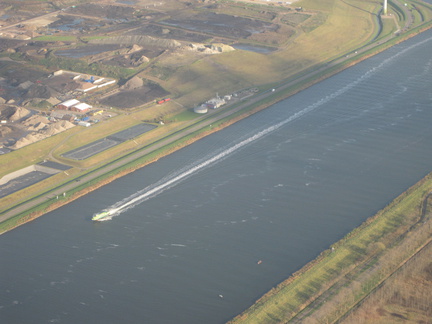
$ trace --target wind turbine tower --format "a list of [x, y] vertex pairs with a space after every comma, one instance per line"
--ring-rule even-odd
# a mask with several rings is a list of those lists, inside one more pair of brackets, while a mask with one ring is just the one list
[[383, 15], [387, 15], [387, 0], [384, 0], [383, 7]]

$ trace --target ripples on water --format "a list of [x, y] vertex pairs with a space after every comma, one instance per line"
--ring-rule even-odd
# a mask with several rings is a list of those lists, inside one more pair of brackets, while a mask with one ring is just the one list
[[[2, 295], [0, 299], [0, 321], [7, 323], [33, 322], [38, 323], [221, 323], [250, 305], [255, 299], [313, 258], [431, 170], [432, 144], [432, 112], [431, 33], [427, 32], [357, 65], [270, 108], [150, 165], [31, 223], [1, 237], [0, 254], [2, 261]], [[154, 188], [159, 188], [143, 199], [138, 199], [112, 221], [95, 224], [90, 221], [91, 214], [117, 203], [124, 204]]]

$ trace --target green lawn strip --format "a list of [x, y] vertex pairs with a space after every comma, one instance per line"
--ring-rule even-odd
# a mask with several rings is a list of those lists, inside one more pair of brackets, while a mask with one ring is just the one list
[[387, 37], [393, 33], [397, 30], [397, 27], [394, 22], [393, 19], [382, 19], [382, 30], [380, 34], [378, 35], [376, 39], [377, 41], [386, 37]]
[[398, 3], [394, 3], [396, 2], [389, 0], [391, 1], [388, 1], [389, 6], [393, 9], [394, 13], [398, 16], [398, 19], [399, 23], [402, 23], [406, 21], [407, 17], [405, 16], [405, 12], [399, 7]]
[[423, 22], [427, 22], [431, 20], [432, 18], [432, 5], [424, 2], [415, 1], [411, 1], [412, 4], [415, 5], [416, 8], [419, 12], [423, 20], [421, 21]]

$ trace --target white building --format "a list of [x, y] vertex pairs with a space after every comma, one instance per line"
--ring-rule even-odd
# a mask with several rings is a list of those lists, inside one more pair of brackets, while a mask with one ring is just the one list
[[208, 112], [208, 108], [207, 104], [202, 104], [202, 105], [195, 107], [194, 110], [195, 113], [204, 114]]
[[75, 99], [71, 99], [66, 101], [65, 101], [57, 105], [57, 108], [64, 110], [68, 110], [75, 105], [79, 104], [80, 102], [79, 100]]
[[71, 111], [74, 111], [84, 113], [88, 111], [92, 108], [92, 106], [87, 104], [88, 103], [78, 103], [70, 108]]
[[215, 109], [219, 108], [227, 102], [223, 99], [218, 97], [217, 98], [213, 98], [207, 101], [207, 103], [211, 108]]

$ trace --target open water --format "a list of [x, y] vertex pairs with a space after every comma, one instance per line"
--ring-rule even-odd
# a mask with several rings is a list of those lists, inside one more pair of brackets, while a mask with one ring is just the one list
[[[103, 323], [107, 324], [130, 323], [222, 323], [239, 313], [267, 291], [311, 260], [432, 170], [432, 32], [428, 31], [363, 62], [294, 96], [106, 186], [68, 205], [0, 237], [0, 323]], [[110, 221], [94, 223], [90, 220], [93, 214], [111, 206], [123, 206], [132, 199], [137, 199]]]

